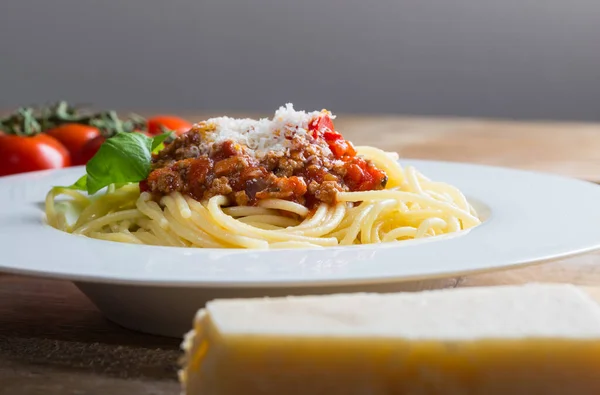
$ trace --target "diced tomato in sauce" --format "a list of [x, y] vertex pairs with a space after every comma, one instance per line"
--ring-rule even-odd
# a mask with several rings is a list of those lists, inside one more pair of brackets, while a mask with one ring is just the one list
[[323, 134], [323, 138], [327, 141], [334, 141], [338, 140], [343, 139], [342, 135], [339, 133], [328, 129], [326, 130], [325, 130]]
[[313, 133], [311, 133], [314, 138], [317, 138], [320, 133], [324, 133], [326, 131], [334, 132], [335, 131], [334, 127], [333, 122], [329, 116], [325, 115], [313, 120], [309, 126], [309, 130]]
[[148, 184], [148, 181], [149, 180], [145, 179], [139, 182], [139, 184], [140, 192], [146, 192], [150, 191], [150, 188]]
[[327, 143], [330, 149], [336, 158], [341, 159], [345, 157], [353, 157], [356, 155], [356, 151], [351, 143], [345, 140], [341, 134], [335, 131], [333, 122], [329, 116], [323, 115], [311, 123], [309, 127], [311, 134], [314, 138], [321, 136]]
[[348, 141], [341, 139], [339, 139], [328, 143], [330, 149], [336, 158], [346, 161], [350, 158], [356, 156], [356, 152], [352, 144]]
[[381, 170], [369, 164], [362, 158], [358, 157], [354, 157], [346, 166], [346, 174], [344, 178], [345, 184], [349, 187], [351, 191], [363, 191], [380, 189], [385, 186], [387, 179], [386, 174]]
[[220, 148], [215, 154], [212, 158], [214, 161], [218, 161], [222, 159], [226, 159], [233, 156], [237, 156], [242, 154], [242, 150], [240, 146], [231, 140], [227, 140], [222, 144]]

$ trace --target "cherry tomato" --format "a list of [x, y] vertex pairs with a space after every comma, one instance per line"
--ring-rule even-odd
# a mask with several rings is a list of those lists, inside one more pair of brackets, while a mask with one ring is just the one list
[[45, 134], [39, 134], [35, 136], [21, 136], [4, 134], [0, 134], [0, 176], [42, 170], [67, 167], [70, 165], [70, 156], [68, 151], [59, 141], [52, 137]]
[[99, 131], [96, 127], [80, 124], [73, 123], [71, 124], [64, 124], [44, 132], [60, 141], [67, 149], [71, 156], [71, 164], [74, 166], [86, 164], [87, 160], [82, 155], [82, 151], [87, 142], [101, 135]]
[[147, 134], [150, 136], [154, 136], [163, 133], [163, 127], [174, 132], [178, 136], [190, 130], [193, 125], [189, 122], [179, 117], [168, 115], [158, 115], [147, 119]]
[[106, 140], [105, 136], [99, 135], [87, 141], [83, 146], [80, 152], [80, 159], [83, 164], [87, 163], [98, 151], [100, 147]]

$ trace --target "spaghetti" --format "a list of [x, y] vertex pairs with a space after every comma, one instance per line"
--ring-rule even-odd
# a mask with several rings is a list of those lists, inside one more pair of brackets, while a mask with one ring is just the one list
[[[207, 186], [200, 195], [184, 188], [174, 189], [157, 194], [148, 183], [153, 173], [139, 183], [132, 183], [119, 187], [109, 186], [105, 192], [91, 196], [66, 188], [56, 187], [47, 194], [46, 211], [48, 223], [55, 228], [77, 235], [118, 242], [164, 246], [211, 248], [246, 248], [253, 249], [323, 247], [379, 243], [436, 236], [472, 228], [480, 223], [477, 214], [460, 190], [448, 184], [431, 180], [410, 166], [402, 167], [395, 156], [373, 147], [353, 147], [349, 145], [358, 158], [386, 176], [384, 181], [378, 180], [376, 186], [349, 188], [339, 175], [333, 201], [329, 193], [310, 195], [310, 187], [299, 190], [303, 193], [299, 196], [297, 185], [289, 189], [297, 195], [278, 196], [284, 191], [276, 181], [264, 190], [275, 192], [274, 196], [257, 193], [238, 201], [239, 193], [249, 190], [246, 183], [246, 190], [236, 191], [232, 187], [224, 189], [225, 193], [210, 193]], [[306, 184], [305, 170], [300, 169], [286, 180], [296, 176], [302, 184], [314, 185], [314, 180]], [[68, 221], [68, 213], [75, 213], [76, 221]], [[152, 171], [162, 171], [163, 167], [157, 167]], [[69, 200], [57, 198], [65, 194]], [[158, 163], [159, 154], [152, 160]], [[349, 158], [341, 159], [349, 164]], [[173, 163], [169, 163], [169, 169], [173, 169]]]

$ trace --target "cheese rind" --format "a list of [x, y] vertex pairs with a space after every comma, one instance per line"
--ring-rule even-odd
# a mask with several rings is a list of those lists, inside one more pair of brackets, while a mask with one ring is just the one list
[[600, 394], [600, 309], [588, 295], [575, 287], [564, 285], [530, 285], [392, 294], [364, 294], [241, 300], [223, 300], [211, 302], [197, 316], [194, 329], [184, 343], [188, 362], [181, 376], [187, 395], [322, 394], [498, 394], [509, 392], [533, 394], [560, 394], [565, 393]]

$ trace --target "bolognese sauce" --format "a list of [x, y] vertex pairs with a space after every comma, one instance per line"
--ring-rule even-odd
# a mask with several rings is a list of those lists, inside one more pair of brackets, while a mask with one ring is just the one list
[[239, 126], [243, 133], [238, 136], [219, 133], [220, 123], [232, 123], [231, 119], [211, 120], [197, 124], [187, 133], [177, 138], [165, 148], [153, 157], [150, 175], [140, 183], [140, 190], [149, 192], [158, 197], [177, 191], [201, 201], [221, 194], [229, 198], [232, 205], [254, 205], [261, 199], [277, 198], [293, 201], [311, 208], [321, 202], [335, 204], [337, 193], [343, 191], [362, 191], [383, 189], [387, 181], [387, 175], [371, 162], [357, 155], [353, 145], [335, 130], [330, 113], [323, 111], [316, 114], [307, 114], [308, 118], [295, 123], [289, 121], [281, 126], [268, 125], [270, 135], [266, 138], [258, 138], [260, 129], [264, 124], [247, 123]]

